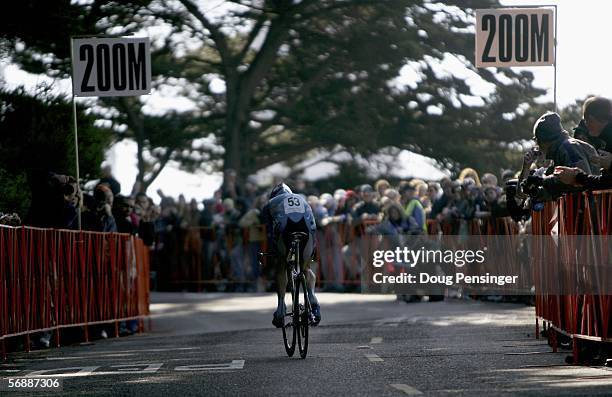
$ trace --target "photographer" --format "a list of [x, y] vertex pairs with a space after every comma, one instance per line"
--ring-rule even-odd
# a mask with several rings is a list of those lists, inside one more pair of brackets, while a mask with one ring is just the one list
[[[533, 150], [525, 155], [523, 171], [537, 160], [540, 150], [547, 160], [552, 160], [554, 166], [574, 167], [589, 175], [599, 174], [599, 167], [591, 159], [597, 157], [597, 152], [590, 144], [570, 137], [563, 128], [558, 113], [547, 112], [538, 119], [534, 126], [534, 139], [539, 149]], [[532, 175], [528, 176], [522, 186], [524, 191], [533, 197], [541, 201], [547, 201], [557, 197], [566, 192], [577, 191], [574, 187], [563, 183], [560, 179], [552, 176], [554, 169], [552, 165], [541, 175]]]
[[99, 184], [94, 188], [93, 200], [89, 201], [86, 210], [83, 214], [82, 219], [84, 230], [103, 232], [117, 232], [117, 226], [112, 211], [114, 197], [109, 186], [105, 184]]
[[80, 194], [76, 180], [73, 177], [40, 170], [31, 170], [28, 174], [28, 180], [32, 195], [31, 205], [27, 215], [25, 225], [47, 228], [66, 229], [76, 229]]

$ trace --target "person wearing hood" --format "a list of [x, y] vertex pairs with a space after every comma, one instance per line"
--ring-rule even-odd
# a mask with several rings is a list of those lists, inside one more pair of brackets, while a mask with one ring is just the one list
[[[540, 199], [547, 200], [566, 192], [576, 191], [575, 187], [563, 183], [560, 179], [553, 176], [554, 166], [577, 168], [588, 175], [599, 175], [599, 168], [591, 159], [596, 158], [598, 154], [594, 147], [586, 142], [569, 137], [568, 133], [563, 129], [559, 114], [552, 112], [545, 112], [535, 123], [533, 129], [533, 137], [539, 149], [546, 159], [552, 160], [553, 165], [547, 169], [543, 177], [531, 176], [526, 179], [526, 186], [543, 186], [544, 191]], [[536, 160], [532, 150], [525, 155], [525, 166], [529, 166]]]

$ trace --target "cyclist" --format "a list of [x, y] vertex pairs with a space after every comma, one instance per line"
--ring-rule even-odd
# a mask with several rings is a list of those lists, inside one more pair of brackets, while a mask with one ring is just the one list
[[307, 292], [311, 306], [315, 327], [321, 320], [320, 306], [314, 294], [316, 279], [315, 275], [310, 268], [309, 263], [314, 254], [315, 244], [315, 234], [316, 228], [314, 216], [310, 207], [303, 196], [293, 193], [286, 184], [280, 183], [273, 188], [269, 196], [269, 200], [262, 210], [262, 216], [266, 227], [270, 250], [278, 255], [277, 266], [277, 288], [278, 304], [272, 322], [275, 327], [280, 328], [284, 325], [284, 319], [286, 312], [286, 307], [284, 301], [285, 291], [288, 283], [286, 257], [291, 243], [290, 238], [292, 232], [306, 232], [309, 237], [300, 244], [302, 261], [301, 266], [305, 271], [307, 282]]

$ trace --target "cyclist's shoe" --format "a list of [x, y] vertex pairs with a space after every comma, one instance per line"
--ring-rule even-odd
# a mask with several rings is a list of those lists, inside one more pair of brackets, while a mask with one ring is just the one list
[[312, 326], [316, 326], [320, 323], [321, 319], [321, 316], [320, 305], [317, 303], [311, 305], [313, 320]]
[[273, 317], [272, 324], [277, 328], [282, 328], [284, 325], [284, 319], [286, 311], [286, 306], [285, 308], [284, 304], [280, 314], [278, 309], [274, 312]]

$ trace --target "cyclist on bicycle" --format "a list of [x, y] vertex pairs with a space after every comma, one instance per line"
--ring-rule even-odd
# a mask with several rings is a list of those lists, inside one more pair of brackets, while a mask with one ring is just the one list
[[280, 328], [284, 325], [284, 319], [286, 312], [284, 300], [288, 280], [286, 259], [291, 243], [291, 232], [304, 232], [309, 236], [300, 243], [302, 263], [300, 265], [305, 271], [307, 282], [307, 291], [313, 314], [315, 327], [321, 320], [320, 306], [314, 294], [316, 278], [309, 266], [310, 261], [314, 254], [316, 225], [313, 213], [303, 196], [293, 193], [286, 184], [280, 183], [273, 188], [269, 196], [269, 200], [262, 210], [262, 216], [266, 228], [270, 251], [278, 253], [277, 268], [277, 288], [278, 304], [272, 322], [275, 327]]

